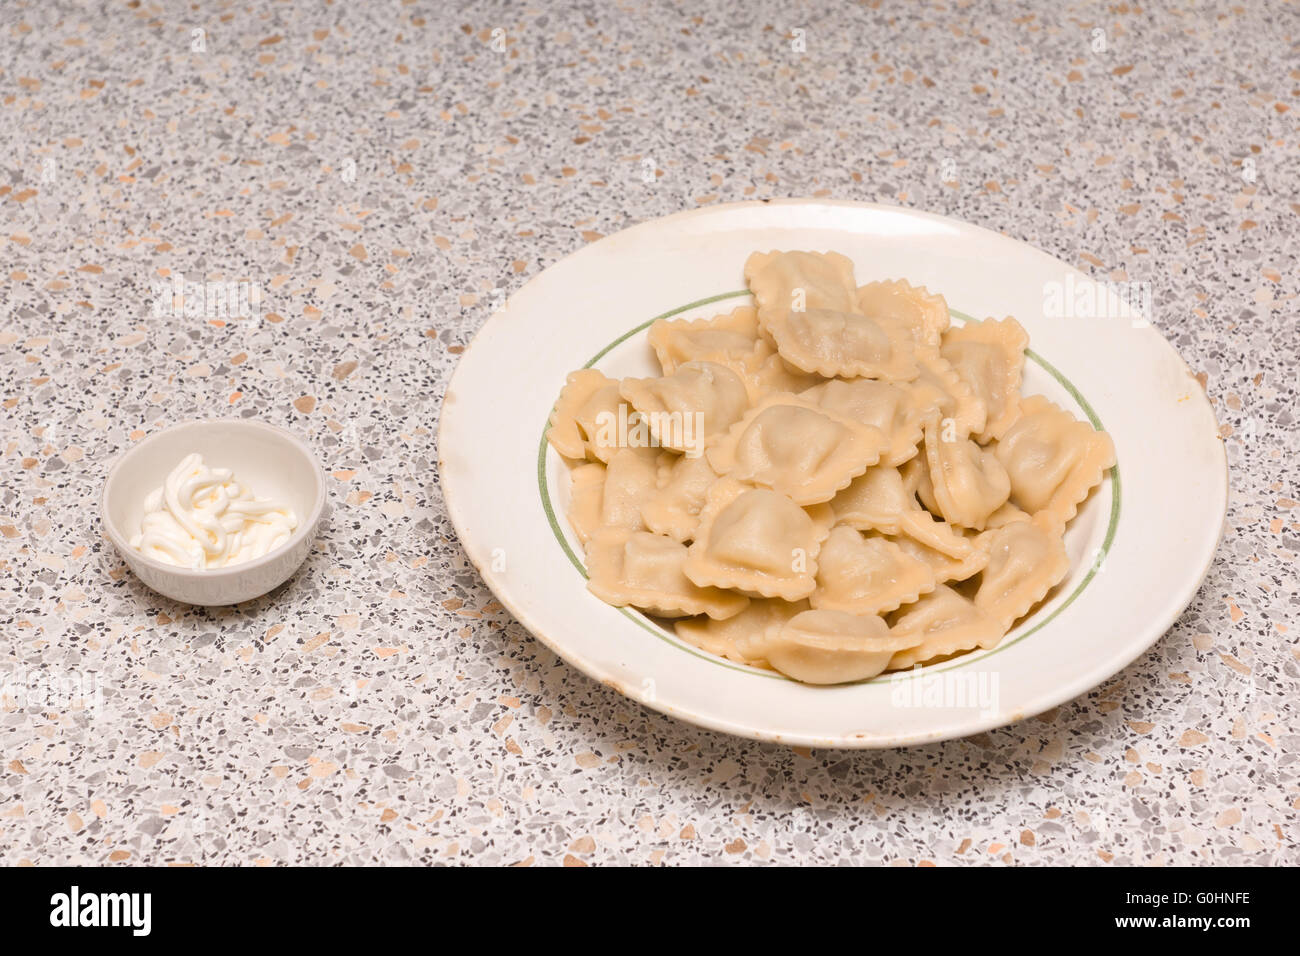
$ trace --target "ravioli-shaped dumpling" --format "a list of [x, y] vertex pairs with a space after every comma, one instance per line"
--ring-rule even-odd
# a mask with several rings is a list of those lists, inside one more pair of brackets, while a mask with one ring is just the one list
[[[607, 463], [618, 447], [617, 423], [619, 416], [619, 406], [624, 404], [620, 394], [618, 382], [593, 369], [581, 369], [570, 374], [551, 415], [547, 438], [556, 451], [570, 459], [589, 458]], [[625, 407], [624, 418], [631, 413], [630, 407]]]
[[900, 536], [906, 537], [940, 553], [960, 561], [966, 560], [975, 549], [978, 536], [968, 536], [972, 534], [932, 515], [923, 509], [905, 513], [900, 522]]
[[712, 618], [723, 619], [739, 614], [748, 605], [748, 598], [716, 587], [698, 586], [684, 575], [682, 569], [687, 557], [687, 547], [669, 538], [642, 531], [635, 532], [624, 529], [600, 529], [587, 545], [588, 589], [603, 601], [617, 607], [632, 606], [659, 616], [672, 617], [705, 614]]
[[646, 528], [641, 509], [658, 488], [658, 449], [647, 447], [620, 448], [611, 458], [605, 470], [601, 499], [600, 522], [601, 527], [638, 531]]
[[919, 346], [939, 347], [941, 334], [950, 327], [950, 312], [943, 296], [929, 293], [924, 287], [915, 287], [904, 280], [889, 280], [869, 283], [860, 287], [857, 292], [858, 310], [866, 316], [890, 321], [907, 329], [915, 344]]
[[832, 499], [830, 504], [837, 521], [861, 531], [874, 531], [893, 536], [906, 536], [958, 560], [964, 560], [970, 556], [974, 546], [959, 530], [940, 518], [936, 518], [917, 504], [915, 481], [907, 476], [916, 471], [911, 461], [900, 468], [891, 468], [879, 465], [871, 467]]
[[678, 637], [703, 650], [739, 663], [755, 666], [766, 666], [763, 643], [767, 633], [774, 626], [778, 628], [795, 615], [810, 608], [807, 600], [792, 602], [776, 599], [753, 599], [739, 615], [720, 621], [704, 616], [681, 620], [675, 623], [675, 630]]
[[878, 429], [888, 437], [889, 445], [881, 457], [880, 465], [897, 466], [917, 455], [922, 436], [923, 416], [908, 388], [896, 384], [868, 379], [857, 379], [852, 381], [832, 380], [801, 393], [802, 398]]
[[962, 548], [949, 548], [945, 550], [911, 535], [900, 535], [889, 539], [910, 556], [927, 564], [931, 569], [938, 584], [968, 580], [981, 571], [987, 565], [989, 556], [987, 551], [980, 547], [978, 538], [975, 542], [956, 536], [953, 540], [962, 543]]
[[827, 376], [867, 377], [906, 381], [916, 376], [911, 337], [901, 320], [869, 317], [859, 311], [851, 261], [836, 253], [795, 252], [754, 253], [746, 263], [745, 276], [758, 304], [758, 318], [761, 331], [773, 339], [782, 358], [801, 371]]
[[655, 533], [666, 535], [681, 542], [692, 541], [699, 523], [700, 513], [706, 503], [708, 490], [718, 479], [706, 456], [670, 456], [666, 454], [659, 461], [659, 487], [641, 507], [641, 513], [647, 527]]
[[915, 499], [908, 491], [898, 468], [879, 464], [870, 467], [833, 498], [830, 503], [837, 521], [859, 530], [875, 530], [890, 534], [900, 534], [900, 520], [906, 512], [918, 510]]
[[571, 471], [570, 502], [567, 517], [580, 542], [585, 544], [601, 525], [606, 471], [606, 466], [597, 462], [589, 462], [577, 466]]
[[892, 633], [881, 617], [856, 615], [834, 610], [811, 610], [797, 614], [777, 630], [769, 631], [763, 645], [765, 659], [778, 671], [802, 682], [814, 684], [833, 684], [864, 680], [881, 673], [896, 654], [919, 645], [924, 638], [917, 635]]
[[726, 314], [691, 321], [658, 319], [649, 328], [648, 339], [658, 358], [664, 374], [669, 376], [682, 364], [695, 361], [707, 361], [727, 364], [731, 361], [741, 359], [753, 352], [759, 337], [757, 311], [754, 306], [741, 306]]
[[802, 504], [826, 502], [875, 462], [889, 442], [881, 431], [787, 393], [777, 393], [766, 396], [706, 452], [717, 473], [770, 488]]
[[772, 336], [783, 359], [803, 371], [826, 376], [863, 377], [903, 382], [913, 379], [919, 374], [909, 333], [900, 324], [851, 312], [822, 309], [808, 309], [804, 311], [760, 310], [760, 323], [763, 330]]
[[794, 310], [829, 310], [841, 312], [855, 311], [857, 298], [852, 263], [847, 257], [834, 252], [818, 253], [804, 251], [774, 252], [752, 254], [746, 262], [744, 272], [747, 284], [758, 304], [758, 319], [762, 325], [765, 311], [779, 313]]
[[942, 337], [941, 354], [986, 407], [987, 415], [983, 431], [974, 438], [982, 444], [1002, 436], [1020, 412], [1020, 388], [1028, 336], [1023, 327], [1012, 317], [997, 321], [991, 319], [949, 329]]
[[640, 413], [658, 446], [698, 457], [711, 439], [723, 433], [744, 414], [749, 405], [749, 393], [742, 379], [730, 368], [711, 362], [689, 362], [678, 366], [672, 374], [659, 378], [625, 378], [620, 385], [621, 395]]
[[804, 509], [786, 496], [769, 489], [755, 488], [733, 480], [721, 479], [712, 486], [683, 571], [697, 585], [731, 588], [765, 597], [796, 601], [809, 596], [816, 587], [817, 555], [834, 519], [827, 505]]
[[[917, 540], [946, 554], [960, 558], [969, 553], [969, 542], [963, 535], [963, 528], [944, 519], [942, 510], [935, 496], [934, 487], [930, 478], [927, 455], [921, 454], [907, 462], [899, 469], [905, 488], [921, 502], [923, 510], [919, 513], [929, 520], [918, 520], [904, 524], [903, 531]], [[1008, 510], [1010, 504], [1004, 504], [990, 516], [985, 526], [990, 528], [1015, 518]]]
[[1076, 516], [1078, 506], [1103, 479], [1105, 472], [1116, 464], [1113, 441], [1107, 433], [1096, 431], [1039, 394], [1022, 399], [1020, 416], [994, 447], [996, 455], [1010, 477], [1012, 503], [1031, 514], [1048, 509], [1064, 523]]
[[941, 514], [947, 521], [963, 527], [982, 530], [991, 514], [1007, 501], [1011, 488], [1007, 472], [991, 449], [984, 449], [968, 438], [959, 438], [949, 441], [944, 440], [940, 424], [933, 419], [926, 424], [924, 442], [929, 479], [933, 489], [933, 495]]
[[920, 454], [905, 462], [899, 469], [904, 485], [908, 492], [914, 495], [931, 514], [941, 517], [941, 509], [934, 495], [934, 489], [930, 478], [926, 454]]
[[1063, 541], [1064, 525], [1049, 511], [1041, 511], [1028, 521], [1015, 521], [987, 533], [982, 546], [990, 555], [973, 602], [977, 608], [999, 622], [1005, 631], [1044, 597], [1048, 591], [1066, 577], [1071, 566]]
[[746, 383], [749, 390], [751, 402], [758, 401], [764, 395], [771, 392], [784, 392], [799, 394], [826, 381], [820, 375], [807, 373], [795, 368], [781, 358], [773, 344], [761, 338], [752, 351], [744, 356], [721, 358], [717, 361], [734, 370]]
[[971, 602], [946, 585], [940, 585], [933, 591], [897, 612], [891, 630], [894, 635], [920, 639], [918, 645], [895, 654], [887, 667], [891, 670], [905, 669], [963, 651], [996, 646], [1005, 632], [999, 623], [982, 612]]
[[1014, 522], [1030, 520], [1031, 516], [1010, 501], [1009, 501], [991, 514], [986, 524], [986, 529], [997, 529]]
[[983, 432], [987, 417], [987, 410], [983, 402], [962, 379], [951, 365], [936, 348], [922, 347], [917, 349], [918, 376], [907, 385], [923, 418], [929, 418], [936, 413], [941, 420], [950, 418], [958, 436], [966, 436]]
[[937, 582], [929, 564], [909, 554], [893, 542], [883, 537], [867, 537], [848, 525], [837, 525], [822, 545], [818, 558], [817, 589], [809, 598], [813, 607], [864, 615], [876, 615], [892, 611], [901, 605], [915, 602], [920, 594], [933, 590]]

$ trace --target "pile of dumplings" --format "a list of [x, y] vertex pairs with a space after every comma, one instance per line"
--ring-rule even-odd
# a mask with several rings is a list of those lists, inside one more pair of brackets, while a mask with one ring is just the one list
[[593, 368], [569, 374], [550, 419], [548, 442], [571, 466], [570, 524], [585, 548], [590, 591], [603, 601], [675, 621], [676, 635], [705, 651], [815, 685], [856, 681], [993, 646], [1071, 570], [1063, 538], [1066, 525], [1115, 461], [1112, 439], [1044, 398], [1019, 394], [1028, 335], [1013, 318], [952, 325], [945, 299], [904, 281], [876, 281], [858, 288], [850, 260], [836, 252], [754, 252], [743, 270], [755, 303], [709, 319], [656, 321], [648, 332], [663, 375], [614, 381]]

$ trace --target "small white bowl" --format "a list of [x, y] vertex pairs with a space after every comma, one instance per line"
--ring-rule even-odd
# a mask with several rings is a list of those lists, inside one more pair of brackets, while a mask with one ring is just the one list
[[[324, 476], [308, 447], [290, 432], [261, 422], [233, 419], [183, 422], [152, 434], [122, 454], [109, 470], [100, 503], [104, 530], [136, 576], [150, 588], [176, 601], [203, 606], [234, 604], [261, 596], [286, 581], [305, 560], [324, 512], [326, 497]], [[140, 529], [146, 495], [163, 485], [168, 474], [186, 455], [198, 452], [209, 466], [233, 469], [234, 476], [258, 495], [286, 503], [300, 520], [289, 540], [260, 558], [223, 568], [196, 570], [163, 563], [130, 546], [129, 541]]]

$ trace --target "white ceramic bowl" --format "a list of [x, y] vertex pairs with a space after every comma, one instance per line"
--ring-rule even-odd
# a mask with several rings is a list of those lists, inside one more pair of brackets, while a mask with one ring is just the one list
[[[300, 567], [309, 552], [325, 508], [326, 497], [324, 476], [307, 445], [287, 430], [249, 420], [225, 419], [181, 423], [150, 435], [121, 455], [109, 470], [100, 503], [104, 531], [137, 577], [153, 590], [183, 603], [208, 606], [233, 604], [261, 596], [284, 582]], [[239, 482], [247, 484], [258, 496], [277, 499], [292, 508], [300, 522], [288, 541], [258, 559], [224, 568], [195, 570], [163, 563], [131, 547], [129, 541], [140, 529], [146, 495], [162, 485], [169, 472], [189, 453], [200, 453], [209, 466], [232, 469]]]

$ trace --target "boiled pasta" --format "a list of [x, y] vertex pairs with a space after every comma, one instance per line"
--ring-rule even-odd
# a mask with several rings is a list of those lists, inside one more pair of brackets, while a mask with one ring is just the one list
[[1041, 396], [1020, 396], [1027, 334], [1013, 318], [954, 325], [943, 297], [899, 279], [857, 284], [850, 259], [833, 252], [755, 252], [744, 271], [754, 303], [708, 319], [655, 321], [647, 336], [663, 374], [617, 381], [592, 368], [570, 374], [551, 413], [548, 441], [571, 466], [570, 523], [586, 552], [590, 591], [608, 603], [673, 619], [679, 638], [712, 654], [815, 685], [855, 681], [993, 646], [1069, 574], [1064, 527], [1115, 461], [1112, 439]]

